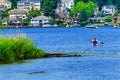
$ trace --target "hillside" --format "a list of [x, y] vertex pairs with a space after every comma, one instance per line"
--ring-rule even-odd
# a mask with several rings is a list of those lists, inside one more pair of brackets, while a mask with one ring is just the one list
[[[120, 13], [120, 0], [74, 0], [75, 4], [80, 1], [89, 2], [87, 1], [92, 1], [96, 3], [97, 3], [98, 6], [101, 7], [104, 5], [113, 5], [117, 6], [117, 7]], [[20, 0], [8, 0], [11, 1], [13, 3], [12, 6], [12, 8], [16, 8], [17, 4], [18, 3], [16, 2]], [[44, 1], [48, 1], [46, 0], [39, 0], [43, 2], [42, 3], [44, 3]], [[56, 0], [47, 0], [49, 1], [54, 1]], [[48, 6], [47, 4], [46, 6]]]

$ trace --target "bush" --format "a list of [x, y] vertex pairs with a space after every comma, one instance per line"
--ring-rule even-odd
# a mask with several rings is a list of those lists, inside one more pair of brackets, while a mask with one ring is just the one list
[[105, 22], [112, 22], [113, 17], [112, 16], [108, 16], [105, 18]]
[[85, 22], [81, 22], [80, 25], [82, 26], [86, 26], [88, 23], [84, 21]]
[[106, 24], [103, 22], [101, 22], [96, 25], [98, 26], [104, 26]]
[[32, 40], [23, 36], [18, 36], [20, 37], [17, 36], [15, 37], [8, 37], [6, 38], [0, 37], [0, 61], [3, 62], [12, 62], [20, 60], [29, 59], [35, 58], [39, 58], [44, 56], [44, 51], [40, 49], [37, 48], [34, 44]]

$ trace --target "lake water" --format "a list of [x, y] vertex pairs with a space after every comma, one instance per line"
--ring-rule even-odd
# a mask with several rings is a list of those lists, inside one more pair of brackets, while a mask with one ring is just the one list
[[[114, 29], [111, 27], [101, 27], [97, 29], [90, 29], [82, 27], [78, 28], [13, 28], [5, 29], [1, 30], [1, 34], [5, 36], [10, 36], [8, 35], [14, 36], [18, 33], [25, 33], [27, 37], [32, 38], [34, 41], [36, 46], [40, 48], [41, 48], [47, 52], [58, 52], [70, 54], [80, 54], [82, 53], [91, 54], [93, 55], [89, 55], [80, 57], [72, 57], [66, 58], [68, 57], [54, 58], [37, 59], [33, 60], [27, 60], [26, 63], [18, 64], [17, 63], [0, 65], [0, 79], [3, 80], [120, 80], [120, 39], [119, 37], [120, 33], [120, 29]], [[104, 45], [94, 47], [90, 45], [90, 42], [93, 37], [96, 37], [99, 41], [104, 42]]]
[[[83, 28], [25, 28], [9, 29], [4, 29], [2, 32], [2, 34], [6, 36], [11, 35], [15, 35], [20, 32], [21, 33], [25, 33], [27, 37], [28, 37], [34, 40], [37, 47], [41, 48], [47, 52], [79, 52], [84, 52], [82, 51], [89, 52], [100, 52], [109, 53], [120, 52], [120, 39], [119, 37], [120, 33], [120, 29], [114, 29], [111, 27], [101, 27], [98, 29], [90, 29], [82, 27]], [[90, 42], [93, 37], [96, 37], [99, 41], [104, 42], [104, 45], [102, 46], [95, 47], [91, 46]]]

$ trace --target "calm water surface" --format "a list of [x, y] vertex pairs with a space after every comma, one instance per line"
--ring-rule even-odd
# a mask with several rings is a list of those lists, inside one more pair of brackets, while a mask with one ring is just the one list
[[[47, 52], [80, 52], [84, 51], [88, 52], [92, 51], [97, 52], [102, 52], [109, 53], [120, 52], [120, 39], [119, 37], [120, 33], [120, 29], [114, 29], [111, 27], [102, 27], [98, 29], [87, 29], [83, 27], [81, 28], [25, 28], [9, 29], [4, 29], [2, 32], [2, 34], [6, 36], [11, 35], [16, 35], [18, 33], [25, 33], [27, 37], [32, 38], [35, 42], [36, 45], [40, 48], [41, 48]], [[104, 42], [104, 44], [103, 46], [93, 47], [90, 45], [90, 42], [93, 37], [95, 37], [102, 42]]]
[[[27, 28], [5, 29], [0, 32], [5, 36], [9, 36], [8, 35], [14, 36], [18, 33], [25, 33], [27, 37], [31, 38], [35, 41], [36, 47], [37, 45], [40, 49], [41, 48], [47, 52], [61, 52], [71, 54], [78, 54], [82, 53], [93, 54], [94, 52], [94, 55], [84, 56], [80, 57], [76, 57], [62, 58], [64, 57], [58, 58], [47, 58], [43, 59], [27, 60], [26, 63], [18, 64], [17, 63], [13, 64], [8, 64], [0, 65], [0, 79], [3, 80], [120, 80], [120, 57], [119, 59], [120, 53], [120, 39], [119, 37], [120, 33], [120, 29], [114, 29], [111, 27], [101, 27], [97, 29], [88, 29], [81, 27], [83, 28]], [[90, 40], [94, 37], [105, 43], [104, 44], [103, 46], [93, 47], [90, 44]]]

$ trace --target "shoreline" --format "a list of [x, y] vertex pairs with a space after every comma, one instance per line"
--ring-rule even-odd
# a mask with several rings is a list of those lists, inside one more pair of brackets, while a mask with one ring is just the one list
[[0, 29], [9, 28], [70, 28], [81, 27], [85, 27], [83, 26], [75, 26], [71, 27], [61, 26], [54, 27], [54, 26], [43, 27], [41, 26], [37, 27], [39, 26], [18, 26], [20, 27], [12, 26], [4, 26], [6, 27], [2, 26], [4, 27], [0, 27]]

